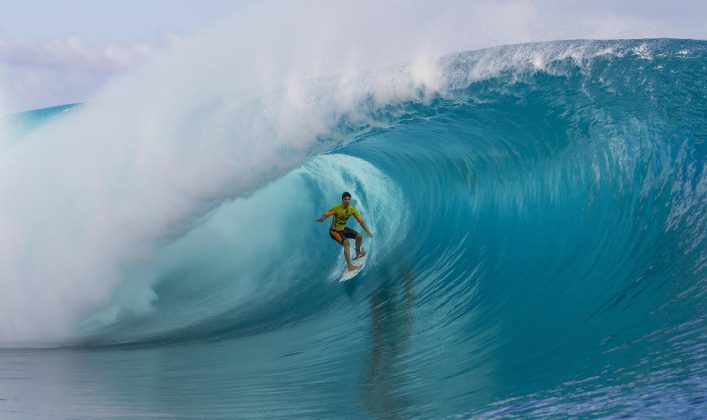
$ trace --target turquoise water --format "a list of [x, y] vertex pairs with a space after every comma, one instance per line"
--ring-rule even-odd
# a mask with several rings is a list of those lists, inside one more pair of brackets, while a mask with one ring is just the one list
[[[25, 273], [7, 284], [12, 296], [37, 296], [37, 285], [45, 285], [62, 298], [42, 297], [36, 319], [19, 306], [12, 308], [0, 353], [0, 412], [2, 416], [37, 417], [407, 418], [486, 417], [703, 417], [707, 411], [707, 241], [707, 110], [707, 42], [655, 39], [650, 41], [563, 42], [505, 47], [447, 55], [438, 62], [442, 82], [435, 87], [414, 85], [412, 95], [385, 99], [365, 90], [351, 108], [322, 113], [323, 127], [303, 143], [288, 138], [263, 152], [248, 136], [235, 136], [253, 126], [252, 109], [269, 110], [263, 97], [193, 103], [170, 125], [152, 127], [148, 111], [140, 143], [106, 151], [64, 133], [91, 131], [92, 103], [31, 112], [13, 117], [13, 129], [0, 150], [14, 160], [51, 166], [50, 175], [27, 179], [24, 213], [4, 203], [2, 220], [13, 220], [30, 238], [2, 273]], [[375, 236], [366, 270], [349, 284], [336, 282], [344, 260], [317, 217], [337, 201], [347, 189]], [[215, 136], [205, 145], [243, 158], [232, 168], [184, 140], [181, 133]], [[76, 254], [50, 246], [54, 237], [68, 238]], [[67, 263], [47, 272], [26, 268], [46, 261]], [[102, 290], [86, 292], [88, 281], [110, 279]], [[167, 154], [190, 176], [172, 175]], [[81, 156], [74, 179], [66, 161]], [[318, 88], [316, 97], [327, 106], [328, 90]], [[52, 207], [42, 218], [26, 210]], [[73, 270], [72, 260], [92, 271]], [[160, 170], [140, 172], [144, 163]], [[72, 229], [55, 228], [67, 220]], [[13, 265], [21, 257], [31, 263]], [[156, 130], [169, 136], [150, 136]]]

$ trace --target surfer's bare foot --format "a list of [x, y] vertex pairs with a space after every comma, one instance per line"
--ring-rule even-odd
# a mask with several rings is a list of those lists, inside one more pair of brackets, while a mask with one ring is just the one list
[[354, 265], [352, 265], [348, 267], [348, 271], [354, 271], [360, 268], [361, 267]]
[[355, 258], [353, 259], [358, 259], [366, 255], [366, 253], [363, 249], [361, 252], [357, 252]]

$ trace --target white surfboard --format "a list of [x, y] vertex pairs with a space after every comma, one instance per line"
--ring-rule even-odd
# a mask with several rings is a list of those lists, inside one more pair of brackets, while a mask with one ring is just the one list
[[349, 280], [355, 277], [364, 269], [368, 255], [369, 250], [365, 255], [358, 259], [352, 259], [352, 264], [359, 266], [359, 269], [349, 271], [347, 266], [344, 270], [340, 278], [340, 282], [344, 282]]

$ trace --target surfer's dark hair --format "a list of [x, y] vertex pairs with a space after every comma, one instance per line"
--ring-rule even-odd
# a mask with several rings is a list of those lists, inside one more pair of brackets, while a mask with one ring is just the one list
[[351, 194], [348, 192], [344, 192], [342, 195], [342, 200], [346, 197], [347, 197], [351, 198]]

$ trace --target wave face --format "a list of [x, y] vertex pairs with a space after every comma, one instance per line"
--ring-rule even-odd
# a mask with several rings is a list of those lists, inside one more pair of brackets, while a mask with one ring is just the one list
[[[657, 39], [653, 41], [565, 42], [504, 47], [446, 56], [436, 64], [437, 84], [412, 84], [412, 94], [379, 98], [362, 91], [354, 107], [326, 117], [327, 131], [305, 147], [279, 147], [277, 158], [297, 157], [285, 165], [265, 153], [255, 154], [250, 166], [269, 176], [211, 196], [156, 234], [147, 235], [150, 251], [138, 259], [110, 259], [122, 265], [108, 295], [94, 299], [59, 342], [67, 346], [57, 354], [101, 364], [100, 374], [80, 369], [68, 376], [110, 388], [98, 401], [148, 414], [234, 415], [257, 412], [268, 418], [293, 415], [397, 418], [461, 416], [511, 417], [585, 415], [690, 416], [705, 412], [707, 389], [707, 172], [707, 42]], [[349, 191], [376, 238], [367, 242], [371, 255], [365, 272], [344, 287], [336, 282], [344, 257], [315, 218], [338, 201], [343, 190]], [[52, 130], [56, 111], [24, 116], [41, 130]], [[199, 112], [242, 112], [216, 104]], [[136, 371], [165, 381], [157, 390]], [[186, 397], [200, 398], [202, 410], [196, 412]], [[77, 406], [100, 407], [65, 394]], [[147, 401], [139, 395], [147, 389], [160, 394]], [[209, 171], [194, 171], [206, 177], [193, 182], [212, 182]], [[59, 120], [84, 113], [80, 105]], [[253, 121], [247, 117], [229, 116], [241, 125]], [[61, 283], [67, 279], [48, 276], [46, 282]]]

